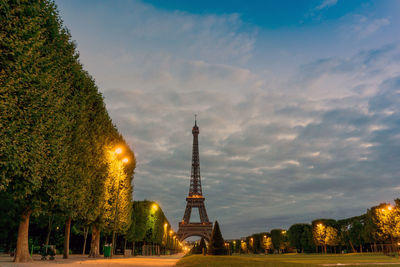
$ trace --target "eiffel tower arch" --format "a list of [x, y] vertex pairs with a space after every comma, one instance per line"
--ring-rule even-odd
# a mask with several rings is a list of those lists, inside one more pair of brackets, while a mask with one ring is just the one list
[[[186, 207], [184, 215], [182, 220], [179, 224], [179, 228], [177, 234], [178, 239], [181, 241], [189, 237], [194, 236], [198, 236], [202, 237], [208, 241], [210, 241], [213, 224], [209, 221], [204, 203], [205, 199], [202, 193], [200, 171], [199, 148], [198, 142], [199, 128], [197, 125], [197, 120], [195, 120], [195, 124], [192, 129], [193, 139], [192, 159], [191, 174], [189, 192], [188, 196], [186, 199]], [[200, 218], [200, 222], [190, 222], [192, 208], [197, 208], [199, 212]]]

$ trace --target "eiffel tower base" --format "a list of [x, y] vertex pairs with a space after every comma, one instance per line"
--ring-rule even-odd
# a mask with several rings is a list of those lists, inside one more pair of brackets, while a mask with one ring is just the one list
[[198, 236], [202, 237], [208, 242], [209, 242], [211, 237], [212, 229], [213, 226], [211, 222], [195, 223], [190, 223], [186, 224], [181, 222], [179, 224], [179, 228], [177, 233], [177, 237], [179, 241], [182, 241], [187, 238], [193, 236]]

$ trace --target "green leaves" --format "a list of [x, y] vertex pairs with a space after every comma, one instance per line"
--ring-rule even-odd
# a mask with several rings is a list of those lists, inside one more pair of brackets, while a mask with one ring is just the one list
[[[129, 210], [132, 192], [132, 178], [135, 165], [135, 157], [111, 121], [100, 93], [91, 76], [85, 71], [80, 63], [76, 46], [72, 41], [68, 30], [64, 28], [52, 1], [0, 1], [0, 137], [0, 191], [6, 192], [19, 208], [30, 208], [34, 215], [45, 213], [56, 213], [91, 223], [102, 221], [101, 212], [105, 198], [105, 181], [110, 178], [109, 169], [110, 162], [106, 158], [105, 148], [116, 143], [123, 144], [132, 162], [123, 172], [125, 177], [122, 183], [121, 214]], [[126, 230], [131, 221], [129, 212], [121, 226]]]

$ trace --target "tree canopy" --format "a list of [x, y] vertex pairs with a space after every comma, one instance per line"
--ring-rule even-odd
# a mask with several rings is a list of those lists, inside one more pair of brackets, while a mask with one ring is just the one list
[[[109, 148], [117, 144], [125, 146], [126, 154], [130, 159], [130, 165], [118, 169], [122, 178], [121, 187], [121, 215], [130, 210], [133, 171], [135, 167], [134, 155], [113, 124], [108, 114], [102, 97], [93, 79], [83, 68], [79, 60], [79, 55], [68, 31], [63, 25], [54, 3], [48, 0], [22, 1], [0, 1], [0, 137], [0, 193], [14, 203], [15, 212], [20, 215], [21, 221], [19, 228], [16, 261], [28, 261], [27, 238], [30, 216], [54, 213], [64, 216], [70, 220], [77, 218], [106, 227], [108, 221], [102, 217], [104, 202], [116, 202], [109, 195], [110, 181], [116, 178], [111, 168], [116, 161], [110, 161], [107, 155]], [[129, 226], [131, 215], [120, 216], [120, 231], [125, 231]]]

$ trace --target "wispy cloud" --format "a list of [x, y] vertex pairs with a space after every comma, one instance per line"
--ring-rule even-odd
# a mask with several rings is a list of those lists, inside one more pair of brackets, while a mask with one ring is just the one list
[[320, 10], [334, 6], [337, 4], [338, 0], [323, 0], [322, 3], [315, 8], [316, 10]]
[[356, 21], [353, 25], [352, 28], [353, 32], [357, 34], [360, 38], [365, 38], [373, 34], [378, 31], [385, 26], [391, 25], [390, 24], [390, 19], [388, 18], [384, 18], [368, 19], [367, 17], [358, 15], [356, 17]]

